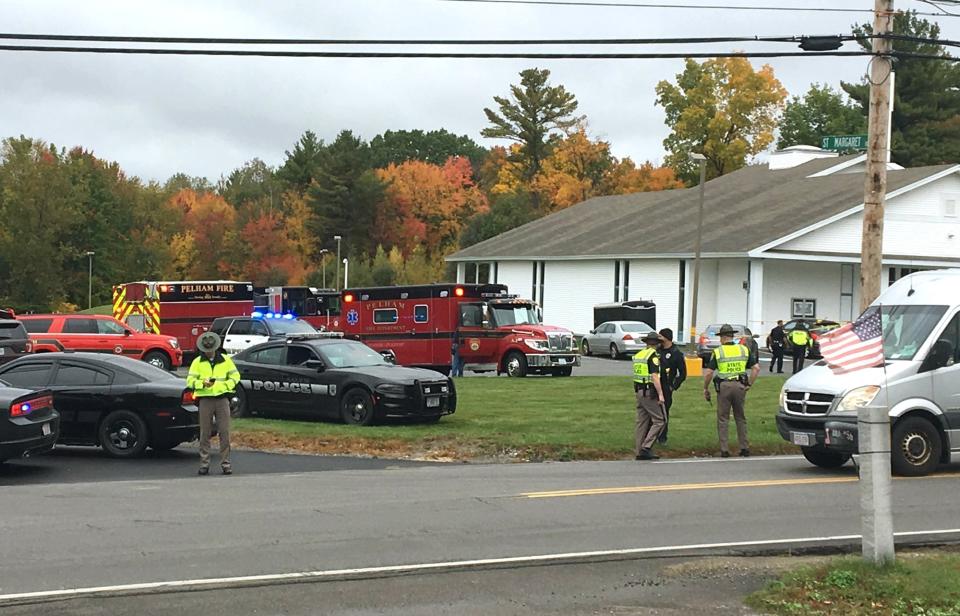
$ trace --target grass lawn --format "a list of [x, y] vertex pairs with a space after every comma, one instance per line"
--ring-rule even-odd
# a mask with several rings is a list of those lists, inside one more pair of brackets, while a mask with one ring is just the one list
[[[235, 420], [234, 429], [238, 442], [259, 447], [284, 447], [322, 453], [353, 453], [459, 459], [498, 457], [521, 459], [611, 459], [632, 457], [635, 405], [632, 385], [627, 377], [536, 378], [458, 378], [458, 411], [435, 424], [392, 424], [361, 428], [328, 422], [306, 422], [255, 418]], [[671, 418], [668, 444], [655, 449], [664, 457], [718, 454], [715, 408], [703, 401], [701, 381], [695, 379], [676, 392]], [[748, 393], [747, 412], [753, 454], [797, 452], [795, 448], [781, 439], [776, 431], [775, 416], [782, 378], [764, 377]], [[731, 449], [736, 452], [736, 432], [731, 418]]]
[[803, 568], [787, 574], [764, 590], [750, 596], [747, 600], [748, 605], [765, 613], [781, 615], [878, 616], [960, 616], [960, 553], [926, 553], [916, 555], [900, 556], [894, 565], [880, 568], [868, 565], [858, 558], [850, 557], [834, 560], [829, 564]]

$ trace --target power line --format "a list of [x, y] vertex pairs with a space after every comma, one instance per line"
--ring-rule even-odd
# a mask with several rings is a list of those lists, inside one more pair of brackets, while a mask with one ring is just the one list
[[[439, 45], [465, 45], [469, 46], [506, 45], [633, 45], [690, 43], [697, 44], [743, 42], [777, 42], [800, 43], [805, 36], [743, 36], [709, 37], [645, 38], [582, 39], [303, 39], [281, 38], [231, 38], [79, 35], [66, 34], [0, 33], [0, 39], [14, 40], [92, 42], [154, 43], [167, 44], [226, 44], [259, 45], [373, 45], [387, 46], [418, 45], [422, 46]], [[854, 35], [839, 35], [842, 40], [856, 40]]]
[[477, 52], [410, 52], [372, 51], [358, 52], [273, 50], [150, 48], [48, 46], [34, 45], [0, 45], [0, 51], [19, 51], [53, 53], [83, 53], [106, 54], [226, 56], [284, 57], [291, 58], [437, 58], [464, 59], [672, 59], [695, 58], [730, 58], [735, 57], [752, 58], [805, 57], [858, 57], [874, 55], [868, 51], [768, 52], [709, 52], [687, 53], [546, 53], [512, 52], [485, 53]]
[[[677, 9], [716, 10], [776, 11], [790, 11], [848, 13], [873, 13], [872, 9], [839, 8], [831, 7], [787, 6], [714, 5], [689, 4], [640, 3], [634, 2], [594, 1], [571, 0], [567, 1], [553, 0], [439, 0], [447, 2], [532, 5], [557, 6], [594, 7], [643, 8]], [[917, 15], [943, 17], [944, 13], [916, 12]]]

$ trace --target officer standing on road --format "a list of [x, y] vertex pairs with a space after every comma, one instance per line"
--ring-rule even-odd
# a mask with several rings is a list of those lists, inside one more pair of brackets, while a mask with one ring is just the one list
[[783, 365], [786, 336], [783, 327], [783, 321], [778, 319], [776, 327], [771, 330], [768, 339], [768, 346], [772, 354], [770, 365], [770, 372], [774, 373], [774, 364], [777, 364], [777, 374], [783, 374]]
[[661, 385], [664, 397], [665, 424], [658, 440], [662, 444], [666, 444], [669, 424], [669, 415], [672, 405], [672, 395], [674, 391], [678, 390], [687, 377], [686, 364], [684, 354], [673, 344], [673, 333], [671, 329], [665, 328], [659, 331], [660, 339], [661, 379]]
[[210, 456], [210, 440], [215, 417], [219, 436], [219, 453], [222, 472], [225, 476], [232, 474], [230, 459], [230, 408], [229, 399], [240, 381], [240, 376], [233, 361], [220, 350], [221, 340], [216, 333], [206, 332], [198, 338], [197, 346], [200, 353], [191, 364], [187, 378], [187, 387], [193, 390], [198, 400], [200, 427], [200, 468], [197, 474], [204, 475], [209, 474]]
[[713, 380], [718, 393], [717, 400], [717, 425], [721, 456], [725, 458], [730, 456], [728, 442], [728, 423], [732, 407], [736, 425], [740, 456], [746, 457], [750, 455], [745, 412], [745, 395], [757, 378], [759, 373], [758, 358], [746, 346], [733, 342], [736, 330], [728, 324], [724, 324], [719, 331], [721, 345], [715, 349], [708, 362], [704, 376], [704, 397], [709, 403], [711, 399], [710, 385]]
[[463, 377], [464, 360], [460, 354], [460, 346], [462, 342], [462, 337], [459, 327], [457, 327], [454, 332], [451, 345], [452, 362], [450, 376], [453, 377]]
[[650, 330], [642, 340], [648, 346], [633, 356], [634, 382], [636, 397], [635, 460], [652, 460], [660, 458], [651, 451], [665, 424], [663, 405], [664, 401], [661, 376], [661, 362], [657, 348], [660, 338], [656, 331]]
[[807, 352], [807, 348], [812, 346], [813, 341], [804, 323], [799, 323], [795, 329], [790, 334], [788, 338], [792, 348], [793, 364], [793, 373], [796, 374], [804, 368], [805, 358]]

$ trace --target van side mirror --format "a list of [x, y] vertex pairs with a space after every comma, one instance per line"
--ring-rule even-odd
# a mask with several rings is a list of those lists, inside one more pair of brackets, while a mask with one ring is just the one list
[[921, 366], [919, 372], [925, 372], [934, 370], [949, 366], [952, 362], [954, 355], [954, 346], [949, 340], [943, 339], [938, 339], [932, 346], [930, 351]]
[[320, 360], [314, 359], [310, 359], [304, 362], [304, 367], [317, 370], [318, 372], [322, 372], [325, 368], [325, 364]]

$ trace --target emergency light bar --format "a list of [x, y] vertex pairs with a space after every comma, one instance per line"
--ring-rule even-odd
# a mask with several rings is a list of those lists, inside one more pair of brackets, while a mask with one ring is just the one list
[[286, 336], [286, 341], [289, 342], [303, 340], [334, 338], [341, 338], [344, 336], [343, 332], [334, 332], [329, 332], [304, 333], [288, 334]]
[[295, 314], [290, 313], [282, 314], [270, 312], [265, 313], [260, 311], [255, 311], [251, 313], [251, 318], [276, 319], [291, 320], [296, 318]]

